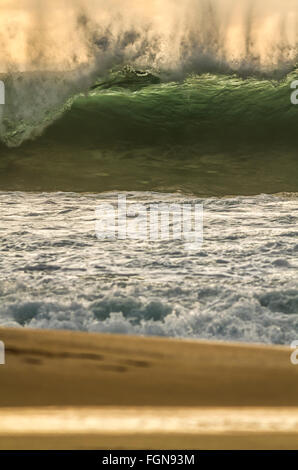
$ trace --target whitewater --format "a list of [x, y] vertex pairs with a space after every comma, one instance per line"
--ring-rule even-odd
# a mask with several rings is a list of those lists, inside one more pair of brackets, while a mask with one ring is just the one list
[[284, 344], [290, 344], [298, 335], [298, 246], [297, 242], [298, 198], [293, 195], [216, 198], [197, 199], [176, 194], [140, 193], [125, 193], [129, 202], [191, 202], [204, 204], [204, 242], [202, 248], [186, 253], [183, 240], [148, 241], [130, 240], [98, 240], [95, 231], [95, 208], [99, 203], [117, 201], [117, 194], [38, 193], [0, 192], [1, 217], [0, 224], [1, 249], [0, 292], [1, 303], [0, 326], [63, 329], [144, 335], [149, 335]]

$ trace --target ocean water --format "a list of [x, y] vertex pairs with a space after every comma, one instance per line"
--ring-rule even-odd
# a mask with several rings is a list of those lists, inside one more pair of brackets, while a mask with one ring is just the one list
[[[243, 77], [233, 74], [204, 74], [188, 76], [183, 81], [151, 83], [162, 78], [147, 72], [141, 73], [130, 69], [111, 74], [108, 79], [84, 94], [76, 94], [59, 107], [53, 107], [36, 95], [36, 116], [24, 112], [32, 106], [28, 100], [26, 108], [14, 109], [19, 103], [5, 105], [2, 123], [2, 146], [0, 143], [0, 186], [2, 190], [99, 192], [108, 191], [145, 191], [180, 192], [202, 196], [251, 195], [255, 194], [297, 191], [298, 166], [296, 137], [297, 131], [297, 107], [290, 102], [291, 83], [298, 75], [295, 69], [280, 80], [256, 77]], [[30, 75], [19, 77], [18, 85], [23, 93], [38, 85], [38, 80]], [[43, 87], [53, 88], [56, 75], [51, 79], [38, 76]], [[16, 83], [7, 81], [7, 101], [16, 91]]]
[[[226, 0], [157, 0], [150, 2], [135, 0], [110, 1], [78, 0], [71, 2], [52, 0], [18, 2], [9, 0], [1, 8], [0, 79], [5, 83], [5, 105], [0, 105], [0, 250], [0, 324], [21, 327], [56, 328], [286, 344], [298, 338], [297, 199], [298, 184], [297, 119], [298, 107], [291, 104], [292, 82], [298, 79], [297, 0], [273, 0], [269, 2]], [[95, 208], [98, 202], [114, 200], [119, 192], [133, 201], [203, 202], [205, 212], [203, 248], [188, 253], [180, 240], [171, 240], [155, 243], [130, 240], [113, 242], [97, 240], [95, 233]]]
[[98, 240], [95, 231], [95, 208], [99, 203], [116, 201], [116, 193], [100, 194], [0, 192], [1, 213], [0, 226], [1, 247], [0, 276], [0, 326], [65, 329], [85, 331], [148, 335], [285, 344], [291, 343], [298, 335], [298, 229], [298, 198], [287, 195], [196, 199], [175, 194], [143, 193], [125, 193], [130, 203], [183, 202], [204, 203], [204, 243], [200, 248], [187, 252], [183, 240], [146, 241], [134, 240]]

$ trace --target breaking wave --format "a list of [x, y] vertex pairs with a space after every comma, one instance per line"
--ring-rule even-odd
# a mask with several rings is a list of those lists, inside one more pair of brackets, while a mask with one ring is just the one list
[[89, 0], [78, 0], [70, 2], [44, 1], [27, 0], [22, 2], [14, 16], [16, 24], [12, 25], [10, 8], [3, 10], [1, 18], [2, 24], [0, 56], [6, 89], [6, 105], [1, 114], [0, 136], [3, 142], [10, 146], [18, 146], [28, 139], [35, 138], [70, 108], [62, 124], [67, 139], [69, 134], [75, 135], [79, 129], [93, 142], [111, 138], [111, 134], [121, 141], [124, 134], [133, 141], [141, 128], [141, 136], [156, 138], [163, 130], [163, 139], [177, 133], [177, 127], [184, 123], [190, 134], [186, 133], [185, 139], [216, 126], [224, 134], [228, 125], [233, 126], [241, 117], [239, 126], [251, 126], [255, 114], [255, 129], [259, 129], [260, 121], [264, 119], [265, 133], [272, 133], [280, 125], [287, 129], [293, 113], [289, 108], [289, 80], [295, 78], [297, 61], [297, 3], [291, 0], [283, 1], [258, 2], [251, 0], [188, 0], [184, 2], [173, 0], [158, 0], [149, 4], [133, 0], [104, 2]]

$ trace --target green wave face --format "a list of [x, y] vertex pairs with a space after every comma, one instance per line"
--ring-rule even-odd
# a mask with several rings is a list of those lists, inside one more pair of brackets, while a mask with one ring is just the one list
[[[290, 85], [298, 74], [291, 74], [281, 82], [251, 78], [240, 78], [236, 76], [212, 75], [193, 76], [180, 83], [174, 82], [148, 86], [136, 91], [113, 85], [107, 90], [100, 86], [86, 97], [80, 96], [74, 102], [71, 110], [48, 133], [48, 137], [58, 140], [69, 140], [78, 142], [89, 142], [109, 146], [116, 143], [129, 145], [190, 145], [204, 144], [208, 147], [221, 148], [223, 143], [233, 146], [243, 139], [253, 138], [256, 142], [264, 143], [274, 137], [280, 142], [289, 143], [289, 138], [294, 144], [295, 136], [294, 132], [297, 122], [297, 109], [290, 101], [291, 92]], [[76, 131], [75, 135], [68, 133]]]
[[47, 127], [42, 134], [14, 148], [1, 147], [0, 178], [2, 188], [11, 189], [95, 191], [116, 189], [127, 190], [181, 190], [201, 195], [248, 194], [263, 192], [297, 191], [298, 162], [297, 157], [297, 125], [298, 107], [290, 102], [292, 81], [298, 78], [296, 70], [280, 80], [223, 74], [192, 75], [180, 82], [164, 81], [153, 73], [134, 71], [114, 75], [96, 84], [87, 94], [65, 99], [65, 106], [52, 109], [37, 122], [31, 118], [20, 123], [11, 123], [9, 114], [4, 117], [5, 128], [2, 132], [3, 140], [11, 146], [20, 144], [26, 135], [40, 134], [38, 127]]

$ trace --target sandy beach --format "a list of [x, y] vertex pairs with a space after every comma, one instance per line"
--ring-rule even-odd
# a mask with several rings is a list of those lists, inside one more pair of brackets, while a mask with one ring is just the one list
[[199, 449], [298, 449], [298, 367], [290, 363], [290, 348], [208, 342], [79, 333], [75, 332], [0, 329], [0, 339], [5, 343], [6, 363], [0, 367], [0, 412], [1, 418], [0, 449], [142, 449], [188, 448]]

